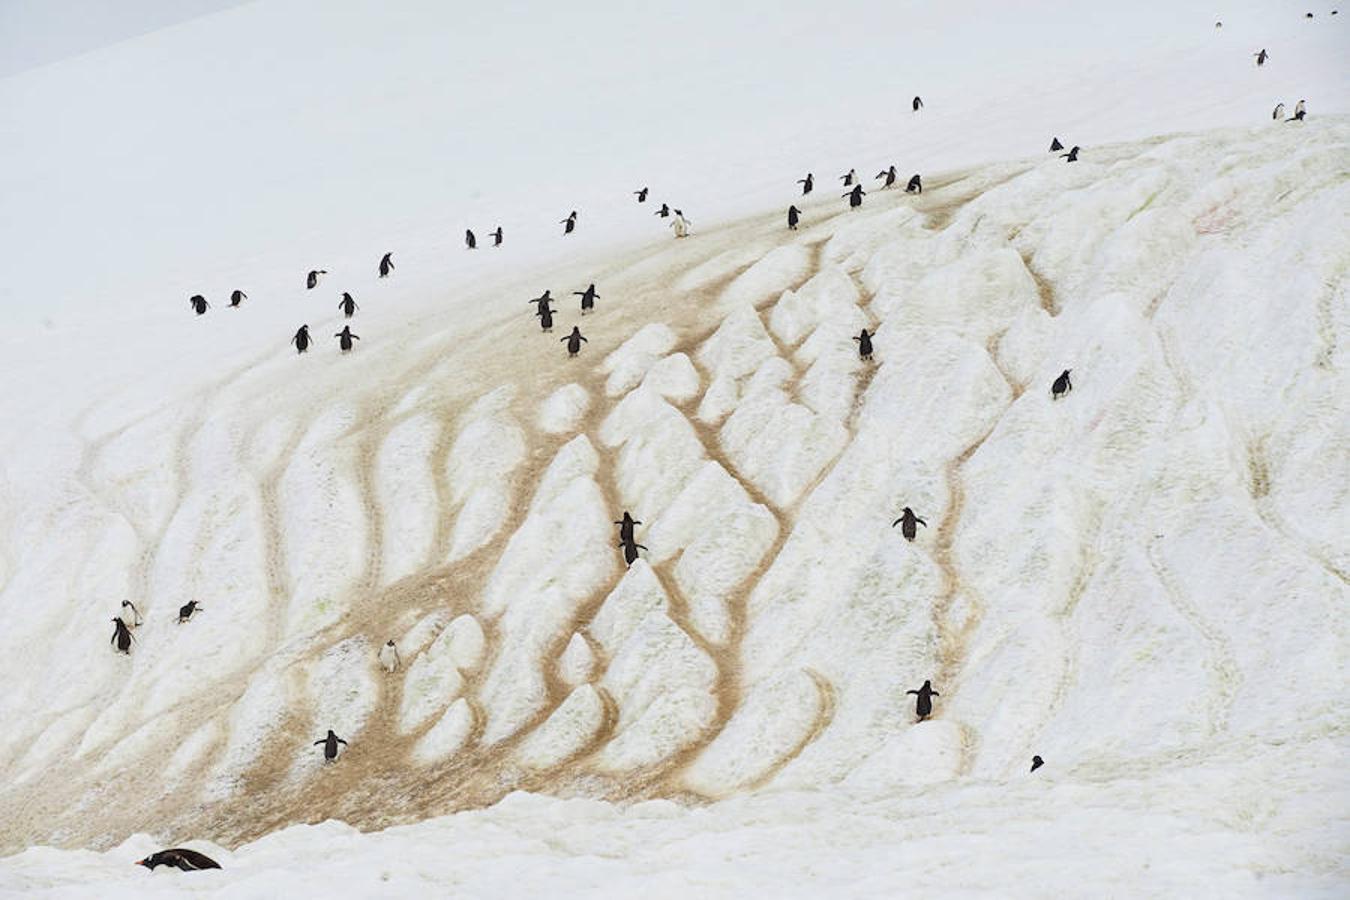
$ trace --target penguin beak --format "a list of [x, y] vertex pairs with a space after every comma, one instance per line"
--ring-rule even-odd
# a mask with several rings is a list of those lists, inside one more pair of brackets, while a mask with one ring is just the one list
[[138, 865], [145, 866], [147, 863], [147, 859], [143, 859], [138, 861], [137, 861], [133, 864]]

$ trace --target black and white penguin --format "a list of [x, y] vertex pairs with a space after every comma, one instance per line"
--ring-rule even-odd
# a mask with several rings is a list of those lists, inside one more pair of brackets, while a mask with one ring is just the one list
[[498, 226], [495, 231], [491, 232], [494, 242], [493, 246], [496, 247], [501, 245], [503, 241], [503, 230], [501, 226]]
[[132, 602], [128, 600], [124, 600], [121, 604], [121, 611], [119, 616], [125, 625], [129, 628], [135, 628], [142, 624], [142, 618], [138, 610]]
[[325, 738], [316, 741], [312, 744], [317, 745], [322, 744], [324, 748], [324, 756], [325, 762], [331, 762], [335, 760], [337, 756], [339, 743], [345, 746], [347, 742], [336, 735], [332, 729], [329, 729]]
[[1284, 112], [1284, 102], [1278, 102], [1272, 113], [1272, 119], [1278, 121], [1285, 119]]
[[243, 300], [247, 299], [247, 295], [241, 290], [235, 289], [230, 296], [229, 307], [236, 308], [240, 306]]
[[312, 270], [307, 274], [306, 283], [307, 289], [314, 289], [319, 283], [322, 276], [327, 274], [326, 270]]
[[359, 307], [352, 297], [349, 292], [344, 292], [338, 306], [344, 317], [350, 319]]
[[386, 278], [394, 268], [391, 257], [392, 253], [388, 252], [384, 254], [379, 263], [378, 269], [380, 278]]
[[1080, 147], [1076, 145], [1067, 153], [1061, 155], [1061, 158], [1065, 158], [1068, 163], [1077, 161]]
[[906, 192], [921, 194], [922, 190], [921, 175], [916, 173], [909, 180], [906, 187]]
[[905, 693], [916, 695], [916, 714], [920, 722], [932, 715], [932, 703], [931, 698], [940, 694], [932, 689], [930, 680], [926, 680], [919, 690], [910, 690]]
[[1296, 104], [1293, 115], [1289, 121], [1303, 121], [1306, 115], [1305, 106], [1305, 101], [1301, 99]]
[[798, 179], [797, 183], [802, 184], [802, 195], [804, 196], [811, 193], [814, 185], [812, 173], [808, 173], [805, 179]]
[[675, 208], [674, 213], [673, 221], [669, 223], [669, 227], [673, 228], [676, 238], [683, 238], [688, 236], [691, 223], [685, 217], [681, 210]]
[[624, 558], [626, 566], [630, 566], [639, 558], [638, 549], [647, 550], [648, 548], [631, 539], [626, 541], [620, 541], [618, 545], [623, 551]]
[[133, 636], [127, 626], [121, 618], [115, 617], [111, 619], [114, 625], [114, 631], [109, 643], [114, 645], [118, 652], [129, 655], [130, 648], [133, 640]]
[[535, 314], [539, 317], [541, 326], [543, 332], [548, 333], [552, 332], [553, 320], [553, 311], [546, 306], [542, 306]]
[[202, 610], [203, 608], [199, 606], [197, 601], [193, 600], [180, 607], [177, 623], [180, 624], [188, 622], [194, 613]]
[[591, 283], [585, 291], [581, 292], [573, 292], [573, 295], [581, 297], [580, 303], [581, 313], [584, 315], [588, 311], [594, 309], [594, 300], [601, 297], [596, 291], [594, 283]]
[[1057, 152], [1064, 149], [1062, 144], [1057, 136], [1052, 139], [1052, 143], [1050, 146], [1050, 152]]
[[791, 230], [797, 230], [797, 228], [801, 212], [795, 205], [790, 205], [787, 215], [788, 227]]
[[902, 511], [902, 516], [893, 522], [892, 526], [901, 525], [903, 537], [908, 541], [912, 542], [915, 538], [917, 533], [916, 524], [922, 524], [926, 529], [927, 525], [925, 520], [917, 516], [910, 507], [905, 506]]
[[311, 342], [311, 338], [308, 329], [308, 325], [302, 325], [294, 335], [291, 343], [296, 346], [298, 355], [307, 352]]
[[551, 294], [551, 289], [545, 291], [542, 295], [526, 302], [536, 304], [536, 315], [550, 309], [550, 305], [553, 301]]
[[334, 337], [339, 339], [340, 351], [345, 353], [353, 349], [353, 340], [360, 340], [359, 336], [352, 333], [349, 326], [345, 326], [341, 332], [334, 334]]
[[471, 229], [466, 229], [465, 238], [466, 248], [470, 250], [476, 249], [476, 237]]
[[1043, 759], [1038, 755], [1033, 755], [1030, 772], [1034, 772], [1044, 764]]
[[644, 186], [642, 189], [634, 192], [638, 203], [645, 203], [648, 193], [648, 188]]
[[566, 342], [569, 357], [575, 357], [581, 348], [581, 343], [589, 341], [580, 332], [579, 327], [575, 326], [572, 331], [568, 336], [562, 338], [560, 342]]
[[1061, 396], [1072, 390], [1073, 388], [1070, 378], [1070, 369], [1066, 369], [1056, 378], [1052, 384], [1052, 400], [1057, 400]]
[[621, 519], [612, 523], [619, 526], [619, 534], [621, 542], [631, 542], [634, 538], [634, 525], [642, 524], [642, 520], [634, 520], [629, 512], [625, 511]]
[[849, 187], [853, 185], [857, 179], [855, 169], [851, 168], [848, 172], [840, 177], [843, 187]]
[[564, 225], [564, 234], [571, 234], [575, 228], [577, 220], [577, 213], [575, 210], [570, 213], [570, 215], [559, 223]]
[[669, 206], [663, 202], [658, 210], [653, 214], [655, 215], [664, 218], [668, 217], [671, 213]]
[[875, 332], [869, 332], [867, 328], [863, 328], [858, 336], [854, 336], [852, 339], [859, 343], [859, 354], [861, 359], [868, 360], [872, 359], [873, 349], [872, 338]]
[[198, 316], [203, 315], [209, 307], [209, 304], [202, 295], [193, 295], [188, 301]]
[[891, 165], [888, 169], [881, 172], [875, 177], [879, 180], [885, 179], [883, 189], [892, 187], [897, 179], [897, 171], [895, 166]]
[[924, 106], [923, 102], [920, 97], [916, 95], [913, 99], [912, 104], [912, 108], [913, 112], [917, 112]]
[[1263, 66], [1265, 62], [1269, 57], [1267, 52], [1264, 48], [1253, 55], [1256, 57], [1256, 65], [1259, 67]]
[[210, 869], [221, 869], [220, 865], [210, 858], [200, 852], [185, 848], [172, 848], [159, 851], [135, 863], [151, 870], [161, 865], [172, 866], [186, 872]]
[[849, 204], [851, 209], [855, 209], [860, 207], [862, 203], [862, 197], [866, 195], [860, 184], [855, 184], [850, 192], [840, 196], [849, 198]]
[[381, 648], [378, 655], [378, 659], [381, 666], [388, 673], [393, 673], [399, 668], [401, 661], [394, 640], [390, 639]]

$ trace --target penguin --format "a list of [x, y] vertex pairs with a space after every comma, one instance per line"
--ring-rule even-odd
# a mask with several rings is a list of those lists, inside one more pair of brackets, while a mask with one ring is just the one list
[[1295, 107], [1294, 113], [1290, 121], [1303, 121], [1306, 115], [1305, 108], [1305, 101], [1301, 99], [1297, 103]]
[[674, 228], [676, 239], [687, 237], [689, 233], [689, 228], [690, 224], [681, 211], [676, 209], [673, 221], [668, 226]]
[[1263, 66], [1265, 62], [1269, 57], [1267, 52], [1264, 48], [1257, 53], [1253, 54], [1256, 59], [1256, 65], [1259, 67]]
[[307, 324], [301, 326], [293, 337], [292, 342], [297, 348], [297, 354], [301, 354], [306, 353], [311, 343], [311, 339]]
[[853, 186], [852, 190], [840, 197], [849, 197], [849, 204], [851, 209], [855, 209], [860, 207], [862, 203], [862, 198], [865, 194], [860, 183]]
[[809, 195], [812, 191], [814, 186], [812, 173], [808, 173], [805, 179], [800, 179], [796, 182], [802, 185], [802, 196]]
[[859, 343], [859, 351], [860, 359], [871, 360], [873, 352], [872, 338], [875, 332], [870, 332], [864, 327], [858, 336], [854, 336], [852, 339]]
[[204, 315], [210, 305], [202, 295], [193, 295], [189, 301], [197, 315]]
[[648, 548], [631, 539], [627, 541], [620, 541], [618, 545], [623, 551], [626, 566], [631, 566], [639, 558], [638, 549], [647, 550]]
[[1284, 102], [1278, 102], [1272, 113], [1272, 119], [1278, 121], [1285, 119], [1284, 112]]
[[902, 511], [902, 516], [893, 522], [892, 527], [898, 525], [902, 525], [902, 535], [907, 541], [912, 542], [916, 536], [916, 523], [927, 527], [926, 521], [916, 515], [911, 508], [905, 506]]
[[1066, 154], [1062, 154], [1061, 157], [1066, 159], [1069, 163], [1077, 161], [1080, 148], [1076, 145]]
[[888, 169], [881, 172], [875, 177], [879, 180], [885, 178], [883, 189], [889, 188], [893, 186], [897, 178], [896, 166], [892, 165]]
[[845, 174], [839, 177], [842, 182], [842, 186], [849, 187], [853, 185], [856, 180], [856, 170], [852, 168]]
[[178, 618], [178, 625], [188, 621], [194, 613], [202, 610], [203, 608], [199, 606], [197, 601], [193, 600], [180, 607]]
[[465, 236], [466, 248], [470, 250], [476, 249], [476, 238], [472, 230], [466, 228]]
[[308, 273], [306, 281], [307, 289], [312, 289], [316, 287], [320, 280], [320, 276], [327, 274], [326, 270], [312, 270]]
[[642, 521], [633, 519], [628, 511], [624, 511], [622, 519], [612, 523], [620, 526], [620, 542], [632, 542], [634, 538], [634, 526], [642, 523]]
[[336, 735], [332, 729], [329, 729], [325, 738], [315, 741], [312, 746], [322, 744], [324, 747], [324, 756], [325, 762], [332, 762], [336, 759], [338, 752], [338, 746], [339, 742], [345, 746], [347, 742]]
[[118, 652], [128, 655], [133, 639], [131, 632], [121, 618], [115, 617], [111, 619], [114, 625], [114, 631], [110, 641], [116, 648]]
[[536, 314], [540, 319], [541, 327], [544, 333], [549, 333], [552, 331], [553, 321], [553, 311], [547, 307], [542, 307]]
[[663, 202], [658, 210], [653, 214], [663, 218], [669, 217], [670, 213], [670, 209], [668, 205]]
[[394, 640], [390, 639], [381, 648], [378, 655], [379, 662], [386, 672], [391, 674], [397, 671], [401, 663]]
[[639, 204], [647, 202], [646, 201], [648, 193], [648, 188], [644, 186], [643, 188], [637, 191], [633, 192], [637, 197], [637, 201]]
[[342, 299], [337, 306], [343, 314], [345, 318], [350, 319], [359, 307], [351, 296], [349, 292], [343, 292]]
[[1034, 772], [1044, 764], [1043, 759], [1038, 755], [1033, 755], [1030, 772]]
[[1314, 18], [1314, 14], [1312, 12], [1308, 12], [1304, 15], [1306, 19], [1310, 19]]
[[118, 616], [128, 628], [135, 628], [142, 624], [142, 618], [139, 612], [133, 603], [128, 600], [123, 600], [121, 606], [121, 612]]
[[592, 282], [584, 292], [573, 292], [573, 295], [581, 297], [580, 304], [581, 312], [584, 316], [588, 310], [594, 310], [594, 301], [600, 297], [595, 288], [595, 284]]
[[339, 339], [340, 349], [344, 354], [353, 348], [353, 341], [361, 338], [350, 331], [350, 326], [345, 326], [341, 332], [334, 334], [334, 337]]
[[589, 341], [580, 332], [579, 327], [574, 326], [573, 331], [559, 342], [566, 342], [569, 357], [575, 357], [581, 348], [581, 343]]
[[922, 194], [922, 186], [920, 174], [915, 173], [909, 180], [906, 187], [906, 193], [913, 193]]
[[910, 690], [905, 693], [916, 695], [916, 714], [920, 722], [932, 715], [932, 705], [931, 698], [941, 694], [931, 689], [931, 680], [926, 680], [919, 690]]
[[571, 234], [576, 226], [577, 217], [577, 213], [575, 210], [570, 213], [568, 217], [559, 222], [564, 225], [564, 234]]
[[247, 299], [247, 295], [241, 290], [236, 289], [231, 293], [229, 305], [232, 308], [238, 308], [241, 304], [243, 300]]
[[378, 268], [379, 278], [386, 278], [394, 268], [391, 257], [392, 253], [387, 251], [380, 260]]
[[501, 246], [503, 239], [503, 230], [501, 226], [498, 226], [495, 231], [491, 233], [494, 241], [493, 247]]
[[1057, 136], [1052, 139], [1052, 143], [1050, 146], [1050, 152], [1056, 152], [1064, 149], [1062, 144]]
[[545, 311], [550, 311], [550, 305], [553, 300], [550, 289], [545, 291], [542, 295], [526, 302], [536, 304], [537, 308], [536, 315], [538, 315]]
[[1065, 369], [1054, 381], [1051, 388], [1052, 394], [1052, 400], [1057, 400], [1061, 396], [1072, 390], [1073, 388], [1070, 378], [1070, 369]]
[[912, 110], [917, 113], [924, 105], [920, 97], [916, 95], [913, 99], [912, 104]]
[[210, 869], [221, 869], [220, 865], [202, 853], [186, 848], [171, 848], [159, 851], [135, 863], [151, 870], [160, 865], [174, 866], [184, 872]]
[[797, 230], [797, 228], [801, 212], [795, 205], [790, 205], [787, 215], [788, 226], [789, 230]]

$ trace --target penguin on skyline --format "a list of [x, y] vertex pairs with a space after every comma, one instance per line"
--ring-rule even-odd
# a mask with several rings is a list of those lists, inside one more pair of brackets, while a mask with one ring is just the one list
[[1070, 369], [1065, 369], [1054, 381], [1051, 388], [1052, 394], [1052, 400], [1056, 400], [1073, 389], [1070, 377]]
[[800, 179], [796, 182], [802, 185], [802, 196], [809, 195], [812, 191], [814, 186], [812, 173], [808, 173], [805, 179]]
[[194, 613], [202, 610], [203, 608], [199, 606], [197, 601], [193, 600], [180, 607], [178, 618], [177, 620], [178, 624], [182, 624], [190, 620]]
[[345, 318], [350, 319], [359, 307], [348, 291], [344, 292], [338, 306]]
[[856, 180], [856, 170], [852, 168], [845, 174], [839, 177], [842, 182], [842, 186], [849, 187], [853, 185]]
[[595, 288], [595, 284], [592, 282], [584, 292], [573, 292], [573, 295], [581, 297], [580, 306], [582, 315], [585, 315], [587, 311], [594, 309], [594, 301], [600, 297]]
[[114, 631], [109, 643], [114, 645], [118, 652], [129, 655], [132, 642], [134, 639], [130, 631], [125, 623], [121, 618], [115, 617], [111, 619], [114, 625]]
[[189, 300], [190, 305], [198, 316], [205, 314], [210, 305], [203, 296], [199, 294], [192, 296]]
[[658, 210], [653, 214], [666, 219], [671, 214], [669, 206], [663, 202]]
[[860, 184], [855, 184], [851, 191], [841, 196], [849, 198], [849, 204], [851, 209], [856, 209], [860, 207], [862, 203], [862, 197], [866, 195]]
[[329, 729], [325, 738], [315, 741], [312, 746], [322, 744], [324, 748], [324, 758], [326, 763], [331, 763], [337, 758], [338, 750], [338, 744], [347, 745], [346, 741], [337, 736], [333, 730]]
[[790, 205], [787, 215], [788, 226], [789, 230], [797, 230], [797, 228], [801, 212], [795, 205]]
[[244, 299], [247, 299], [247, 295], [241, 290], [235, 289], [230, 296], [229, 306], [232, 308], [238, 308]]
[[1057, 136], [1052, 139], [1052, 143], [1050, 146], [1050, 152], [1058, 152], [1064, 148]]
[[379, 278], [386, 278], [394, 268], [391, 257], [392, 257], [392, 252], [386, 252], [380, 260], [378, 268]]
[[1060, 156], [1070, 163], [1077, 161], [1080, 147], [1076, 145], [1067, 153]]
[[322, 276], [327, 274], [327, 270], [312, 270], [307, 274], [306, 283], [307, 289], [314, 289], [319, 283]]
[[568, 217], [559, 222], [564, 225], [564, 234], [571, 234], [575, 228], [577, 220], [577, 213], [575, 210], [570, 213]]
[[500, 225], [491, 233], [494, 241], [493, 247], [501, 246], [503, 241], [503, 230]]
[[581, 333], [578, 326], [574, 326], [572, 332], [567, 336], [562, 338], [560, 342], [566, 342], [569, 357], [575, 357], [580, 351], [582, 342], [589, 342]]
[[293, 337], [291, 343], [295, 345], [297, 349], [297, 354], [303, 354], [307, 351], [311, 343], [311, 339], [307, 324], [301, 326]]
[[932, 702], [931, 698], [940, 694], [932, 689], [930, 680], [925, 680], [921, 688], [917, 690], [908, 690], [907, 694], [916, 695], [916, 714], [918, 721], [922, 722], [932, 714]]
[[360, 340], [359, 336], [352, 333], [349, 326], [345, 326], [341, 332], [334, 334], [334, 337], [339, 339], [340, 351], [343, 353], [349, 352], [353, 347], [353, 340]]
[[202, 853], [186, 848], [171, 848], [156, 852], [145, 858], [134, 863], [152, 870], [161, 865], [171, 866], [185, 872], [209, 869], [221, 869], [220, 865]]
[[466, 248], [470, 250], [476, 249], [476, 238], [472, 230], [466, 228], [465, 236]]
[[401, 663], [394, 640], [390, 638], [381, 648], [378, 655], [379, 662], [386, 672], [391, 674], [397, 671]]
[[633, 192], [638, 197], [637, 201], [639, 204], [647, 202], [646, 201], [648, 193], [648, 188], [644, 186], [644, 187], [637, 191]]
[[917, 533], [916, 524], [921, 524], [926, 528], [928, 527], [926, 521], [916, 515], [911, 508], [905, 506], [902, 511], [902, 516], [892, 523], [893, 528], [897, 525], [901, 525], [903, 537], [908, 541], [912, 542], [915, 538]]
[[884, 189], [892, 187], [895, 183], [897, 179], [897, 171], [895, 166], [891, 165], [888, 169], [879, 173], [876, 177], [879, 180], [885, 178]]

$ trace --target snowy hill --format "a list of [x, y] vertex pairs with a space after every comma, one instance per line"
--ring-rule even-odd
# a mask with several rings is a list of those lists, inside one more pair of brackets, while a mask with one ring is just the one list
[[[1345, 273], [1350, 261], [1350, 119], [1318, 114], [1299, 124], [1272, 122], [1264, 99], [1251, 125], [1168, 134], [1130, 117], [1137, 140], [1084, 143], [1079, 162], [1007, 150], [1012, 114], [993, 129], [1001, 162], [923, 166], [923, 194], [883, 189], [862, 169], [869, 196], [851, 212], [823, 170], [796, 232], [783, 223], [793, 171], [778, 172], [773, 204], [757, 180], [727, 202], [755, 215], [695, 221], [695, 236], [675, 242], [621, 188], [569, 245], [545, 229], [446, 263], [425, 222], [408, 226], [409, 242], [348, 253], [343, 237], [285, 269], [258, 257], [240, 310], [215, 293], [207, 316], [121, 291], [87, 323], [33, 324], [11, 343], [7, 391], [0, 571], [3, 714], [0, 885], [70, 894], [278, 891], [289, 882], [361, 896], [599, 894], [820, 896], [959, 889], [1044, 896], [1101, 884], [1109, 892], [1332, 895], [1345, 886], [1350, 433]], [[125, 62], [283, 8], [261, 3], [135, 41], [107, 57]], [[227, 869], [182, 878], [126, 865], [153, 849], [185, 841], [210, 851]], [[128, 657], [111, 651], [109, 621], [126, 597], [145, 615]], [[355, 352], [335, 352], [339, 291], [357, 295]], [[642, 558], [626, 568], [612, 521], [632, 511]], [[542, 334], [527, 302], [547, 287], [560, 302], [554, 332]], [[930, 678], [939, 694], [932, 719], [916, 724], [911, 691]], [[350, 743], [333, 767], [310, 744], [331, 727]], [[319, 346], [298, 357], [283, 342], [301, 320], [311, 323]], [[0, 82], [73, 77], [100, 55]], [[926, 520], [911, 543], [890, 525], [907, 505]], [[1258, 108], [1251, 89], [1237, 86], [1215, 116]], [[923, 139], [935, 148], [972, 129], [953, 118]], [[375, 653], [390, 638], [403, 658], [397, 673], [381, 671]], [[223, 230], [231, 278], [251, 261]], [[573, 359], [558, 341], [576, 324], [589, 340]], [[581, 317], [574, 294], [595, 282], [597, 311]], [[852, 337], [875, 330], [875, 359], [863, 362]], [[1305, 73], [1323, 73], [1325, 56], [1290, 53]], [[309, 267], [332, 270], [313, 293], [299, 283]], [[1053, 400], [1049, 385], [1066, 368], [1074, 390]], [[392, 278], [373, 271], [383, 251], [395, 251]], [[1106, 133], [1101, 112], [1074, 128]]]

